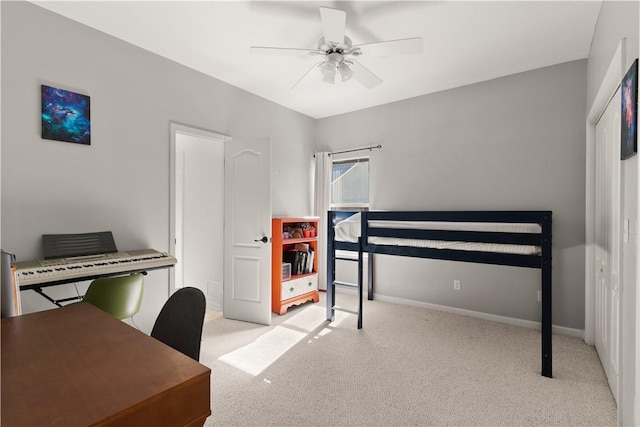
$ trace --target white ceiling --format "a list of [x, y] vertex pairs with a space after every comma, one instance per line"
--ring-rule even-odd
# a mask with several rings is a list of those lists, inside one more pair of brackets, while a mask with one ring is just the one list
[[[315, 118], [321, 118], [461, 86], [533, 69], [587, 57], [602, 1], [442, 1], [358, 1], [336, 2], [288, 1], [33, 1], [38, 5], [192, 68], [262, 97]], [[254, 45], [316, 49], [322, 34], [319, 10], [320, 5], [346, 10], [347, 15], [346, 34], [356, 44], [421, 36], [423, 40], [423, 54], [369, 58], [362, 56], [359, 61], [383, 80], [382, 84], [368, 91], [353, 79], [345, 83], [333, 85], [322, 82], [319, 70], [292, 90], [292, 86], [318, 59], [314, 57], [250, 54], [249, 47]]]

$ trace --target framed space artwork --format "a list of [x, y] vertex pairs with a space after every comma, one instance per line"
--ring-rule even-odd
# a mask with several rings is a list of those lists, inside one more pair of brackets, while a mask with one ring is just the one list
[[91, 139], [90, 97], [85, 95], [45, 85], [41, 85], [41, 105], [42, 131], [41, 135], [43, 139], [90, 145]]
[[621, 120], [621, 161], [631, 157], [637, 153], [637, 131], [638, 109], [638, 59], [636, 59], [622, 81], [621, 86], [621, 97], [622, 101]]

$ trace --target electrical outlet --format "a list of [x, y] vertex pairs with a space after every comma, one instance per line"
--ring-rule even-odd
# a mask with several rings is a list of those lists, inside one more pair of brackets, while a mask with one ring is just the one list
[[461, 281], [459, 280], [454, 280], [454, 290], [460, 290], [461, 288]]

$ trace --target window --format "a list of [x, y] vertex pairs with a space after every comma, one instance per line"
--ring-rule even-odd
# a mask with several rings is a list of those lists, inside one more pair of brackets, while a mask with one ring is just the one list
[[332, 165], [331, 188], [331, 209], [336, 210], [367, 210], [369, 206], [369, 158], [357, 158], [359, 159], [341, 160], [333, 161]]

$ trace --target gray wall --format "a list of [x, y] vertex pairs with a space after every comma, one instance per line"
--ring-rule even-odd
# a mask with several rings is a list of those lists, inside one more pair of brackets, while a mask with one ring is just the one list
[[[622, 242], [621, 306], [622, 318], [620, 323], [621, 331], [620, 395], [618, 403], [621, 425], [639, 425], [640, 419], [634, 420], [634, 404], [638, 407], [637, 412], [640, 417], [640, 398], [636, 396], [640, 380], [636, 355], [640, 333], [638, 329], [637, 308], [639, 279], [637, 266], [638, 236], [638, 193], [639, 189], [638, 166], [638, 155], [621, 162], [621, 187], [623, 192], [622, 209], [622, 218], [630, 220], [630, 231], [631, 237], [627, 243]], [[621, 38], [626, 40], [624, 73], [630, 67], [634, 60], [640, 56], [639, 39], [639, 28], [640, 14], [638, 2], [604, 1], [594, 34], [588, 61], [588, 100], [587, 109], [590, 109]]]
[[[171, 121], [228, 135], [234, 138], [270, 136], [272, 148], [272, 210], [280, 214], [299, 216], [312, 214], [309, 193], [315, 121], [309, 118], [129, 44], [25, 2], [2, 2], [2, 73], [2, 153], [1, 166], [2, 248], [16, 254], [18, 261], [41, 258], [41, 235], [49, 233], [75, 233], [112, 230], [119, 250], [152, 248], [168, 251], [169, 227], [169, 125]], [[92, 145], [86, 146], [40, 139], [40, 84], [46, 84], [87, 94], [91, 97]], [[168, 294], [168, 272], [155, 270], [146, 277], [144, 302], [135, 322], [145, 330], [149, 330]], [[23, 306], [26, 312], [54, 307], [32, 292], [22, 292]], [[51, 288], [53, 294], [62, 296], [74, 291], [70, 285]]]
[[[553, 210], [553, 324], [582, 330], [584, 322], [584, 250], [586, 61], [582, 60], [536, 70], [352, 113], [318, 120], [316, 138], [319, 149], [332, 151], [381, 143], [383, 148], [370, 153], [370, 189], [372, 209], [439, 210]], [[534, 321], [540, 320], [540, 305], [536, 300], [541, 278], [539, 270], [384, 256], [375, 256], [376, 292], [383, 295]], [[454, 292], [453, 279], [462, 280], [462, 289]]]
[[639, 46], [638, 31], [638, 13], [639, 3], [635, 1], [607, 1], [603, 2], [597, 22], [588, 58], [588, 70], [587, 107], [591, 106], [618, 45], [621, 39], [626, 38], [626, 57], [627, 66], [630, 66], [634, 59], [638, 57]]

